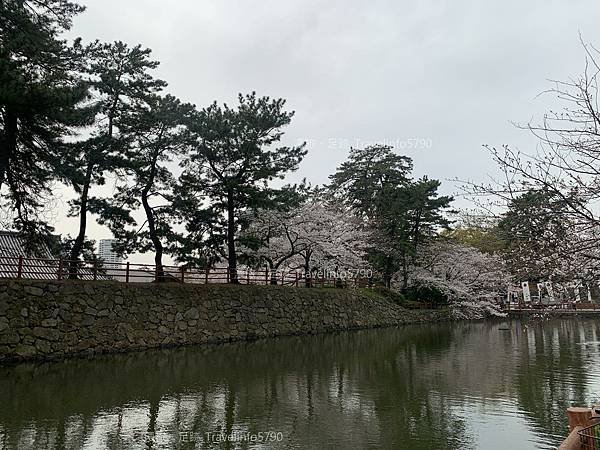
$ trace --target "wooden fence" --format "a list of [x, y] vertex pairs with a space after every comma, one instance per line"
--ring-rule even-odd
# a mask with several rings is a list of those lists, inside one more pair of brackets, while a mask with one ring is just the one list
[[260, 270], [241, 268], [234, 272], [227, 268], [216, 268], [196, 269], [179, 266], [164, 265], [160, 267], [148, 264], [120, 263], [107, 263], [99, 261], [77, 261], [0, 256], [0, 278], [43, 280], [65, 280], [70, 279], [89, 280], [109, 280], [127, 283], [160, 282], [168, 282], [192, 284], [224, 284], [233, 283], [251, 285], [278, 285], [300, 287], [336, 287], [341, 288], [366, 286], [370, 284], [370, 280], [366, 278], [340, 278], [312, 276], [307, 277], [303, 272], [293, 271], [272, 271], [267, 268]]

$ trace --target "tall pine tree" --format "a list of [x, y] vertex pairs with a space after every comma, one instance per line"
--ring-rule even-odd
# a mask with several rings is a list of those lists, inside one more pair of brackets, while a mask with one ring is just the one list
[[306, 153], [304, 146], [277, 146], [283, 135], [282, 129], [290, 123], [294, 113], [284, 110], [286, 100], [252, 95], [239, 95], [239, 105], [235, 108], [213, 104], [198, 113], [189, 127], [196, 136], [195, 147], [184, 161], [183, 166], [185, 170], [180, 179], [176, 207], [186, 224], [189, 235], [183, 245], [187, 253], [195, 251], [209, 259], [222, 258], [227, 260], [231, 282], [237, 283], [238, 252], [236, 248], [240, 230], [247, 226], [247, 210], [276, 208], [288, 195], [287, 191], [270, 186], [270, 181], [283, 178], [286, 173], [296, 170]]
[[[121, 124], [121, 131], [132, 138], [132, 151], [129, 157], [129, 166], [131, 173], [127, 183], [121, 186], [114, 198], [106, 200], [102, 208], [100, 223], [107, 224], [120, 242], [120, 249], [127, 253], [137, 251], [144, 252], [153, 250], [155, 255], [156, 275], [157, 281], [164, 281], [163, 257], [166, 247], [166, 241], [172, 236], [171, 215], [172, 189], [176, 181], [169, 167], [174, 158], [188, 151], [193, 142], [186, 125], [195, 109], [193, 105], [182, 103], [176, 98], [170, 95], [163, 96], [153, 95], [133, 108]], [[135, 220], [132, 213], [141, 207], [143, 211], [145, 220], [141, 225]]]
[[80, 5], [64, 0], [0, 0], [0, 190], [3, 206], [11, 211], [12, 226], [26, 234], [28, 244], [34, 244], [41, 237], [47, 236], [51, 229], [39, 214], [47, 200], [52, 182], [64, 177], [63, 165], [69, 146], [67, 138], [73, 133], [75, 126], [82, 125], [86, 122], [86, 116], [79, 107], [87, 95], [86, 85], [78, 76], [81, 64], [78, 42], [74, 48], [59, 38], [61, 33], [70, 28], [72, 17], [84, 10]]
[[352, 149], [348, 161], [344, 162], [331, 177], [330, 190], [337, 199], [354, 210], [358, 217], [362, 218], [367, 229], [372, 230], [368, 254], [369, 260], [382, 276], [384, 284], [389, 288], [395, 276], [400, 279], [400, 290], [407, 291], [409, 276], [411, 268], [415, 263], [420, 246], [430, 241], [435, 236], [438, 229], [449, 226], [443, 212], [450, 204], [453, 198], [438, 195], [439, 181], [423, 178], [415, 181], [411, 178], [412, 162], [410, 158], [395, 154], [390, 146], [373, 146], [362, 149]]
[[101, 214], [106, 202], [91, 195], [92, 186], [105, 184], [107, 175], [124, 174], [129, 168], [129, 154], [133, 137], [130, 133], [121, 132], [122, 123], [131, 111], [135, 109], [148, 98], [161, 90], [167, 84], [154, 78], [148, 73], [157, 67], [159, 63], [150, 59], [151, 51], [140, 46], [130, 47], [121, 41], [110, 44], [95, 43], [87, 48], [89, 63], [87, 73], [93, 96], [92, 106], [95, 113], [93, 130], [89, 138], [79, 143], [70, 160], [70, 182], [78, 196], [71, 204], [71, 215], [79, 216], [79, 231], [72, 246], [70, 257], [71, 262], [70, 277], [77, 278], [76, 262], [79, 258], [85, 242], [88, 212]]

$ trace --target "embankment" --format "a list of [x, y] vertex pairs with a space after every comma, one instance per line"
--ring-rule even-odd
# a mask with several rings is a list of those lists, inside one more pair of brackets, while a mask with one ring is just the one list
[[369, 291], [326, 289], [309, 289], [268, 286], [149, 284], [106, 282], [0, 280], [0, 363], [39, 359], [55, 359], [73, 356], [138, 350], [161, 347], [191, 345], [287, 335], [311, 334], [356, 329], [392, 326], [410, 323], [449, 320], [449, 313], [442, 311], [411, 312]]

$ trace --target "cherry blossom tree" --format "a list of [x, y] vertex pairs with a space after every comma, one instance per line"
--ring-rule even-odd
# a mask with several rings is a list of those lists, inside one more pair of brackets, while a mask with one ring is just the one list
[[[533, 151], [519, 151], [507, 145], [498, 148], [487, 147], [498, 166], [500, 175], [484, 184], [465, 183], [465, 189], [491, 214], [504, 217], [506, 236], [511, 242], [509, 257], [522, 266], [519, 277], [560, 277], [564, 279], [582, 277], [598, 273], [600, 254], [596, 249], [600, 246], [600, 216], [598, 206], [600, 199], [600, 123], [599, 95], [600, 52], [592, 45], [582, 42], [586, 57], [583, 73], [566, 81], [555, 81], [545, 93], [557, 97], [559, 104], [540, 119], [518, 126], [534, 135], [539, 143]], [[523, 221], [509, 210], [517, 205], [526, 216]]]
[[271, 279], [271, 284], [277, 284], [277, 272], [299, 254], [304, 249], [306, 244], [302, 234], [302, 223], [304, 219], [299, 216], [297, 211], [258, 210], [252, 215], [250, 227], [240, 240], [242, 242], [241, 251], [246, 261], [253, 267], [266, 265], [270, 273]]
[[313, 274], [320, 270], [337, 273], [341, 270], [355, 271], [365, 266], [364, 257], [364, 247], [367, 235], [361, 228], [354, 215], [341, 207], [318, 201], [309, 201], [300, 207], [286, 212], [260, 210], [255, 213], [248, 231], [242, 239], [245, 245], [246, 258], [252, 265], [259, 266], [266, 265], [271, 271], [271, 283], [276, 284], [276, 272], [282, 270], [302, 271], [308, 285]]
[[515, 282], [507, 271], [500, 256], [484, 253], [473, 247], [463, 245], [449, 241], [438, 241], [424, 249], [420, 264], [413, 272], [410, 282], [412, 286], [421, 286], [433, 288], [439, 291], [450, 301], [470, 301], [491, 300], [505, 295], [507, 286]]

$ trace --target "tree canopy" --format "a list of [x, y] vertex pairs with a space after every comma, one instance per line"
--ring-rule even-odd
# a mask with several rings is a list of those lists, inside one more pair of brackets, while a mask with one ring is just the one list
[[386, 286], [391, 286], [393, 277], [399, 274], [402, 292], [407, 290], [410, 272], [420, 247], [436, 237], [437, 230], [448, 226], [449, 222], [443, 213], [450, 205], [452, 197], [438, 195], [439, 181], [426, 178], [411, 180], [412, 161], [409, 157], [396, 155], [389, 146], [376, 146], [352, 150], [348, 161], [342, 164], [331, 178], [330, 188], [332, 195], [347, 205], [364, 219], [365, 225], [371, 232], [369, 255], [369, 260], [382, 274]]
[[0, 190], [4, 207], [12, 211], [13, 227], [27, 234], [27, 243], [35, 243], [39, 237], [47, 236], [51, 228], [40, 213], [51, 194], [51, 185], [54, 180], [64, 179], [63, 164], [70, 145], [69, 140], [77, 127], [87, 123], [87, 117], [80, 107], [87, 98], [87, 85], [79, 76], [81, 60], [78, 56], [78, 41], [70, 47], [59, 35], [71, 26], [72, 18], [83, 10], [81, 6], [67, 1], [51, 0], [34, 1], [14, 0], [2, 0], [0, 4]]
[[[216, 102], [200, 109], [168, 93], [166, 82], [153, 76], [159, 65], [148, 48], [119, 41], [84, 43], [80, 38], [69, 42], [61, 37], [83, 7], [65, 0], [0, 0], [0, 192], [4, 209], [10, 211], [11, 227], [37, 237], [47, 236], [53, 231], [42, 215], [57, 183], [68, 186], [73, 193], [68, 214], [79, 219], [75, 238], [55, 237], [50, 241], [60, 257], [69, 259], [69, 277], [78, 278], [81, 259], [96, 258], [88, 231], [89, 217], [108, 227], [118, 241], [117, 249], [125, 255], [137, 252], [154, 252], [157, 282], [169, 279], [166, 255], [188, 267], [209, 268], [226, 264], [229, 282], [239, 283], [238, 268], [273, 271], [272, 282], [277, 283], [277, 271], [300, 271], [308, 287], [323, 270], [341, 280], [343, 272], [365, 276], [371, 286], [379, 283], [402, 292], [427, 283], [445, 298], [474, 297], [492, 285], [471, 280], [497, 255], [478, 247], [473, 237], [443, 232], [451, 226], [449, 216], [452, 197], [440, 194], [441, 183], [433, 178], [413, 176], [413, 160], [388, 146], [378, 145], [349, 150], [349, 155], [331, 175], [329, 185], [314, 189], [304, 181], [294, 185], [284, 184], [287, 175], [297, 170], [307, 153], [305, 145], [286, 145], [285, 133], [295, 116], [282, 98], [239, 93], [235, 106]], [[527, 198], [523, 196], [494, 230], [500, 232], [538, 234], [543, 227], [556, 234], [558, 224], [543, 221], [526, 230]], [[522, 241], [502, 240], [505, 249], [521, 248]], [[463, 271], [452, 265], [460, 258], [469, 259]], [[101, 186], [113, 186], [111, 195]], [[562, 201], [553, 195], [547, 201]]]
[[[294, 114], [285, 110], [285, 100], [258, 96], [252, 93], [248, 95], [239, 95], [237, 108], [215, 103], [195, 114], [190, 124], [190, 130], [195, 136], [195, 144], [183, 162], [184, 171], [178, 187], [176, 208], [179, 212], [195, 245], [199, 245], [202, 253], [227, 260], [232, 280], [237, 280], [237, 253], [236, 248], [239, 230], [248, 226], [244, 211], [251, 209], [274, 209], [288, 198], [289, 190], [273, 188], [269, 183], [297, 169], [306, 153], [305, 146], [277, 146], [283, 135], [283, 128], [289, 125]], [[191, 244], [188, 239], [186, 249]]]

